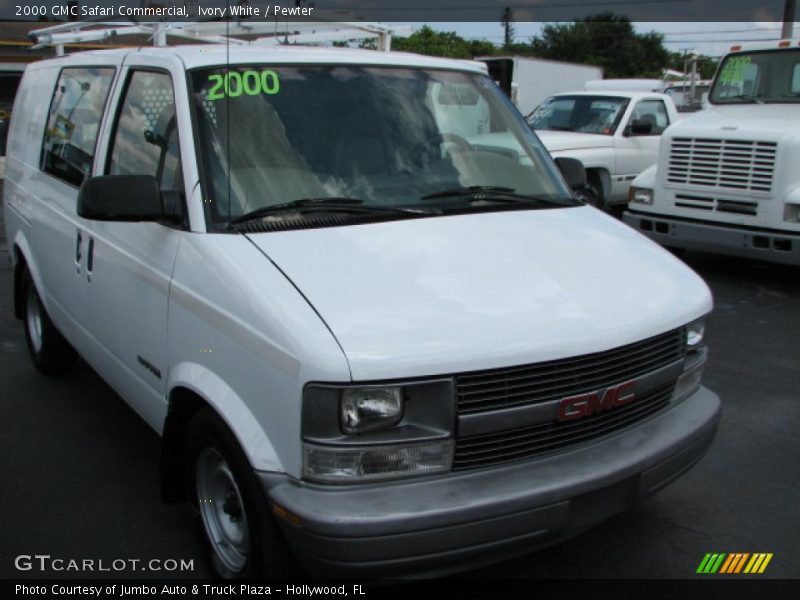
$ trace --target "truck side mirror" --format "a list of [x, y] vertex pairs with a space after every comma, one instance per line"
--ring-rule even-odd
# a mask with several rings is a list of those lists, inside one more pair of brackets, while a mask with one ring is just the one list
[[559, 157], [554, 159], [569, 187], [573, 190], [579, 190], [587, 186], [586, 170], [582, 162], [578, 159], [563, 157]]
[[77, 207], [78, 215], [87, 219], [103, 221], [158, 221], [175, 216], [165, 214], [158, 183], [154, 176], [146, 175], [108, 175], [87, 178], [82, 184], [78, 194]]
[[643, 119], [634, 119], [630, 124], [628, 130], [630, 135], [648, 135], [652, 133], [653, 125], [651, 121]]

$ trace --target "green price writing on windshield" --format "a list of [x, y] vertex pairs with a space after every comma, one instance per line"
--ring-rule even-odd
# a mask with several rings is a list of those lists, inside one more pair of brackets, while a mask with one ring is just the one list
[[740, 57], [735, 57], [728, 59], [720, 75], [720, 81], [724, 83], [739, 83], [744, 80], [747, 67], [750, 65], [751, 60], [751, 56], [744, 56]]
[[274, 95], [280, 91], [280, 83], [277, 73], [271, 70], [258, 71], [252, 70], [247, 70], [242, 72], [232, 71], [223, 74], [215, 74], [209, 75], [209, 81], [211, 85], [207, 92], [207, 99], [212, 100], [219, 100], [227, 97], [234, 98], [244, 94], [252, 96], [263, 94]]

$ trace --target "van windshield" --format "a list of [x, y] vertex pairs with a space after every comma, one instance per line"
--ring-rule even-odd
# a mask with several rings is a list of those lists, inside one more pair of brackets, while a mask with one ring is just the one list
[[709, 96], [710, 102], [716, 104], [751, 103], [793, 103], [800, 102], [800, 49], [778, 50], [731, 54], [724, 59], [719, 68]]
[[497, 190], [547, 201], [548, 207], [574, 205], [547, 152], [489, 78], [482, 75], [438, 70], [352, 66], [303, 66], [241, 66], [193, 71], [192, 78], [204, 192], [209, 217], [215, 224], [228, 224], [262, 209], [300, 202], [356, 202], [363, 208], [429, 210], [438, 204], [462, 202], [464, 211], [475, 205], [452, 190]]

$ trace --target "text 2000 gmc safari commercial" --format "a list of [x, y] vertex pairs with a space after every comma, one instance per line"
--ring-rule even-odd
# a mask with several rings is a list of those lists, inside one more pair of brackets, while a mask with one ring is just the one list
[[[586, 184], [581, 165], [561, 159], [559, 169], [517, 111], [477, 65], [404, 54], [326, 49], [187, 46], [80, 53], [28, 66], [14, 109], [4, 190], [5, 222], [14, 265], [16, 315], [24, 324], [34, 364], [46, 374], [65, 373], [79, 353], [163, 438], [164, 499], [189, 503], [197, 513], [217, 575], [233, 578], [287, 575], [296, 559], [310, 574], [380, 576], [442, 573], [496, 560], [554, 543], [613, 515], [682, 474], [706, 452], [718, 427], [720, 399], [699, 384], [705, 359], [704, 322], [713, 305], [704, 281], [670, 254], [631, 229], [574, 199], [571, 188]], [[466, 140], [460, 132], [475, 132], [477, 115], [489, 115], [485, 135], [508, 138], [501, 148]]]

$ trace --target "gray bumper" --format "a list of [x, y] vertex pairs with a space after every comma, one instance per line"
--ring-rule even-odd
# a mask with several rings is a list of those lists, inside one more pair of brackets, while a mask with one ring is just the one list
[[800, 265], [800, 234], [750, 230], [707, 223], [672, 219], [663, 215], [626, 211], [623, 216], [624, 222], [661, 245], [692, 250], [698, 250], [745, 257], [783, 264]]
[[297, 518], [278, 520], [296, 555], [313, 575], [385, 577], [446, 573], [500, 560], [560, 541], [630, 507], [639, 499], [659, 489], [692, 466], [708, 450], [719, 424], [720, 398], [703, 387], [691, 397], [644, 422], [596, 442], [560, 453], [505, 466], [409, 481], [357, 486], [326, 486], [305, 484], [285, 476], [260, 474], [269, 499], [291, 512]]

